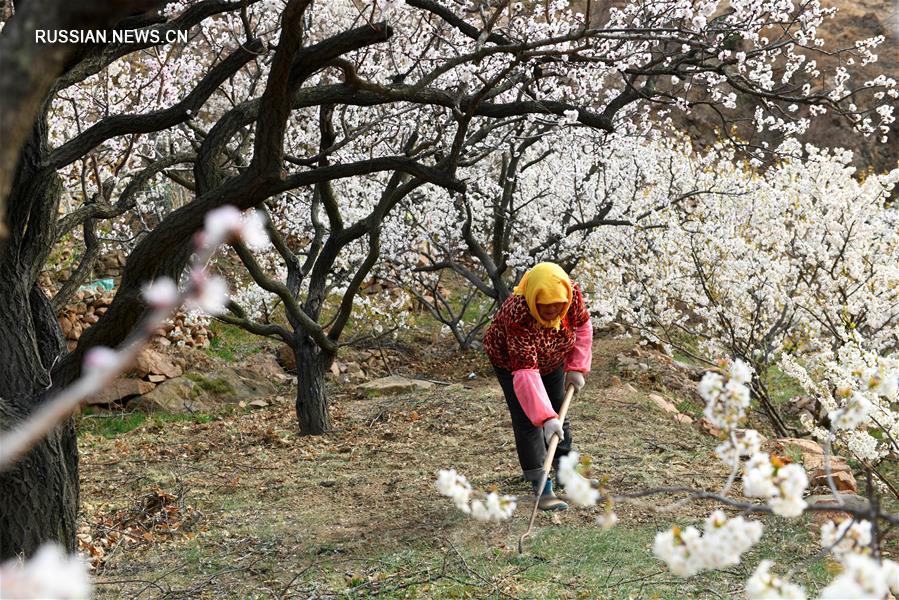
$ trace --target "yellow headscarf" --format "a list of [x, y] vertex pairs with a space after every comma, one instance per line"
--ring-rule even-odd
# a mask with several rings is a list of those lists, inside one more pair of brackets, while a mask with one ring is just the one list
[[[531, 314], [543, 327], [559, 329], [563, 318], [567, 312], [572, 302], [572, 286], [569, 276], [559, 265], [549, 262], [543, 262], [536, 265], [526, 272], [514, 290], [514, 294], [524, 296]], [[566, 305], [560, 315], [551, 321], [546, 321], [541, 317], [537, 308], [538, 303], [543, 304], [557, 303], [565, 301]]]

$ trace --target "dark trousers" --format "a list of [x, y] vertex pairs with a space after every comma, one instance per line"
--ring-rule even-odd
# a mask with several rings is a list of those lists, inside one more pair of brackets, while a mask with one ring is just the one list
[[[523, 410], [515, 394], [512, 373], [505, 369], [492, 365], [503, 392], [511, 416], [518, 457], [525, 479], [532, 482], [539, 483], [547, 450], [542, 427], [533, 426]], [[558, 413], [564, 400], [564, 369], [562, 364], [549, 375], [540, 375], [553, 409]], [[572, 446], [572, 439], [569, 420], [566, 416], [563, 426], [564, 438], [558, 443], [552, 465], [555, 470], [560, 457], [568, 454]]]

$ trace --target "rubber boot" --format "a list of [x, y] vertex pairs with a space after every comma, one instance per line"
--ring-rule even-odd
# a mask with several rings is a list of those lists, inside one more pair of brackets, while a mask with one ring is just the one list
[[[564, 510], [568, 508], [567, 504], [555, 495], [553, 491], [552, 479], [548, 477], [546, 483], [540, 496], [538, 502], [538, 507], [540, 510], [549, 511]], [[533, 482], [532, 485], [535, 495], [537, 491], [538, 482]]]

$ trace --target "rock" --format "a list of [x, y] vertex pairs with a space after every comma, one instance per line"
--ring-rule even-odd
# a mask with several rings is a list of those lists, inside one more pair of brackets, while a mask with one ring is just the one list
[[852, 510], [865, 511], [869, 510], [869, 504], [867, 499], [856, 494], [852, 493], [839, 493], [836, 498], [831, 494], [814, 495], [804, 499], [809, 505], [833, 505], [834, 511], [815, 511], [811, 513], [813, 520], [818, 526], [829, 520], [838, 522], [848, 518], [852, 518], [851, 514], [840, 510], [840, 501], [847, 508]]
[[700, 430], [709, 435], [716, 437], [720, 437], [722, 433], [722, 430], [714, 425], [706, 418], [704, 417], [699, 420], [699, 424]]
[[247, 405], [254, 408], [264, 408], [269, 406], [269, 403], [263, 400], [259, 399], [251, 401], [247, 404]]
[[666, 399], [659, 395], [650, 393], [648, 397], [656, 406], [662, 410], [667, 413], [674, 414], [679, 414], [679, 412], [675, 405]]
[[[858, 492], [857, 483], [854, 476], [847, 466], [843, 469], [837, 470], [831, 470], [831, 478], [838, 492], [848, 492], [854, 494]], [[810, 477], [810, 482], [811, 486], [829, 486], [826, 474], [823, 468], [815, 471]]]
[[623, 335], [627, 333], [625, 326], [620, 323], [616, 322], [612, 322], [597, 328], [598, 332], [604, 333], [613, 336]]
[[63, 335], [65, 339], [73, 339], [74, 330], [73, 322], [71, 318], [67, 316], [62, 316], [59, 320]]
[[357, 386], [357, 388], [369, 395], [377, 396], [404, 393], [419, 390], [427, 390], [433, 388], [434, 384], [428, 381], [414, 379], [410, 379], [396, 375], [373, 380]]
[[849, 509], [863, 511], [869, 509], [869, 503], [867, 499], [855, 493], [839, 493], [836, 498], [832, 494], [828, 493], [829, 494], [813, 495], [804, 499], [809, 504], [816, 504], [833, 505], [836, 507], [841, 503]]
[[673, 359], [670, 363], [676, 368], [683, 373], [692, 381], [697, 381], [701, 380], [707, 369], [681, 362]]
[[211, 399], [228, 402], [250, 401], [260, 397], [277, 395], [278, 387], [270, 378], [248, 367], [223, 367], [202, 375], [198, 374], [190, 374], [189, 376], [207, 395]]
[[675, 422], [676, 421], [683, 424], [691, 424], [694, 422], [693, 418], [688, 415], [682, 413], [678, 413], [674, 415]]
[[795, 455], [799, 454], [801, 458], [798, 460], [806, 469], [815, 468], [823, 464], [823, 457], [824, 451], [820, 444], [812, 440], [799, 438], [779, 438], [770, 440], [763, 445], [762, 449], [768, 452], [795, 459]]
[[152, 374], [147, 376], [147, 380], [153, 383], [162, 383], [160, 382], [167, 380], [166, 376], [162, 375], [158, 375]]
[[[809, 455], [809, 462], [804, 462], [803, 465], [808, 470], [814, 470], [815, 473], [819, 472], [823, 474], [825, 471], [824, 467], [825, 463], [823, 455]], [[838, 456], [831, 456], [829, 462], [831, 471], [849, 470], [849, 468], [845, 458]]]
[[157, 386], [150, 392], [129, 402], [127, 406], [131, 409], [146, 413], [161, 412], [182, 413], [208, 409], [208, 405], [204, 400], [203, 390], [193, 381], [185, 377], [179, 377], [167, 380]]
[[183, 374], [181, 368], [165, 355], [151, 348], [144, 348], [138, 354], [135, 359], [132, 367], [130, 373], [139, 378], [145, 378], [149, 375], [161, 375], [167, 378], [172, 378], [179, 377]]
[[[825, 458], [823, 447], [815, 441], [801, 438], [783, 438], [769, 441], [763, 444], [764, 448], [772, 450], [780, 454], [789, 456], [790, 451], [801, 453], [801, 464], [809, 472], [810, 486], [828, 486], [824, 462]], [[833, 480], [837, 490], [855, 493], [858, 489], [856, 480], [844, 457], [837, 456], [830, 456], [830, 468]]]
[[111, 404], [115, 402], [123, 402], [128, 399], [136, 396], [140, 396], [150, 392], [156, 387], [155, 384], [138, 379], [132, 378], [119, 378], [106, 385], [96, 394], [88, 399], [87, 403], [93, 405]]
[[334, 377], [338, 377], [341, 373], [340, 364], [337, 360], [333, 361], [330, 367], [330, 372]]
[[286, 372], [279, 363], [275, 355], [268, 352], [261, 352], [252, 356], [239, 365], [239, 368], [251, 370], [260, 375], [280, 383], [284, 383], [290, 380], [290, 376]]
[[367, 379], [367, 376], [358, 363], [353, 362], [347, 364], [346, 373], [350, 381], [363, 381]]

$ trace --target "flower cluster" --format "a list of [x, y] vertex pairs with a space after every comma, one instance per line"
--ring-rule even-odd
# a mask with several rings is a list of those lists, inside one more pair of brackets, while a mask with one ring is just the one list
[[846, 449], [857, 459], [874, 464], [893, 452], [899, 452], [899, 413], [891, 407], [899, 398], [899, 359], [895, 355], [882, 354], [871, 348], [872, 342], [855, 335], [851, 341], [841, 346], [837, 351], [823, 350], [809, 357], [801, 365], [795, 356], [784, 355], [780, 361], [784, 372], [794, 377], [808, 394], [813, 395], [826, 412], [831, 428], [827, 429], [809, 413], [802, 413], [802, 422], [819, 440], [832, 441], [835, 445]]
[[438, 478], [436, 482], [436, 486], [439, 493], [443, 496], [451, 498], [456, 507], [466, 513], [470, 512], [469, 503], [472, 491], [472, 487], [468, 482], [465, 476], [457, 473], [454, 469], [443, 469], [438, 472]]
[[760, 452], [762, 441], [761, 435], [754, 428], [741, 431], [735, 431], [723, 442], [716, 447], [716, 453], [722, 461], [731, 466], [739, 466], [740, 459], [744, 457], [750, 457]]
[[805, 600], [807, 596], [803, 588], [789, 581], [770, 572], [773, 562], [769, 560], [762, 560], [751, 577], [747, 580], [745, 588], [746, 594], [749, 600]]
[[800, 515], [807, 505], [802, 496], [809, 483], [805, 470], [800, 466], [792, 463], [786, 464], [778, 456], [771, 456], [764, 452], [758, 452], [747, 461], [743, 478], [743, 493], [748, 497], [767, 498], [769, 505], [776, 514], [786, 517], [795, 517]]
[[560, 457], [558, 464], [558, 475], [559, 481], [564, 487], [566, 497], [576, 504], [582, 506], [594, 506], [600, 496], [600, 492], [592, 486], [590, 481], [579, 473], [577, 469], [580, 462], [579, 452], [573, 451], [565, 456]]
[[831, 552], [841, 563], [843, 570], [821, 593], [822, 600], [833, 600], [847, 598], [884, 598], [890, 589], [894, 594], [899, 593], [899, 563], [888, 559], [876, 560], [872, 555], [870, 544], [872, 543], [872, 523], [865, 520], [859, 521], [848, 519], [838, 524], [831, 521], [824, 523], [821, 528], [821, 547]]
[[459, 474], [453, 469], [444, 469], [439, 471], [436, 483], [437, 490], [441, 495], [451, 498], [455, 506], [463, 512], [480, 521], [501, 521], [508, 520], [513, 514], [516, 507], [516, 497], [505, 495], [501, 496], [494, 492], [487, 493], [483, 500], [478, 498], [472, 499], [473, 489], [464, 475]]
[[828, 521], [821, 526], [821, 546], [830, 550], [833, 555], [839, 558], [851, 553], [870, 554], [871, 532], [871, 522], [866, 520], [858, 521], [848, 519], [835, 526], [834, 521]]
[[848, 553], [841, 558], [843, 570], [829, 585], [822, 590], [821, 600], [835, 600], [881, 598], [886, 597], [888, 592], [899, 593], [899, 563], [889, 560], [878, 561], [868, 556], [854, 553]]
[[501, 496], [494, 492], [488, 493], [483, 501], [479, 499], [472, 499], [470, 508], [471, 514], [475, 519], [482, 521], [502, 521], [510, 519], [513, 514], [516, 507], [516, 502], [514, 497], [505, 495]]
[[706, 402], [704, 413], [705, 417], [715, 426], [729, 431], [736, 428], [745, 417], [750, 404], [750, 392], [746, 384], [751, 380], [753, 371], [751, 367], [739, 359], [735, 359], [730, 363], [727, 373], [727, 380], [720, 374], [715, 372], [707, 372], [699, 383], [698, 390], [700, 395]]
[[658, 533], [655, 538], [653, 549], [655, 556], [664, 561], [672, 573], [681, 576], [691, 576], [706, 570], [720, 569], [729, 566], [739, 564], [742, 555], [761, 539], [763, 528], [761, 522], [745, 520], [742, 516], [728, 519], [722, 510], [717, 510], [706, 519], [703, 533], [691, 526], [683, 530], [677, 527]]

